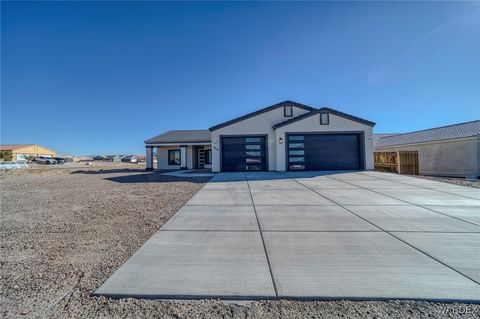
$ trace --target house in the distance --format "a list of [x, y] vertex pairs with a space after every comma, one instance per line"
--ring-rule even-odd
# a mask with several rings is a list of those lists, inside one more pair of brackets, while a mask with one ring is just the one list
[[434, 128], [407, 133], [380, 137], [375, 146], [375, 151], [387, 152], [408, 151], [417, 151], [418, 155], [419, 173], [423, 175], [454, 176], [478, 178], [480, 174], [480, 120]]
[[262, 171], [300, 171], [323, 170], [354, 170], [373, 169], [373, 153], [372, 132], [373, 122], [326, 107], [316, 108], [291, 101], [285, 101], [214, 126], [207, 130], [191, 130], [169, 131], [149, 139], [145, 141], [147, 170], [153, 169], [153, 154], [156, 147], [158, 169], [184, 169], [211, 168], [213, 172]]
[[37, 157], [39, 156], [54, 157], [57, 152], [36, 144], [11, 144], [9, 145], [0, 145], [0, 150], [2, 153], [2, 158], [7, 161], [16, 161], [25, 160], [25, 157], [32, 156]]

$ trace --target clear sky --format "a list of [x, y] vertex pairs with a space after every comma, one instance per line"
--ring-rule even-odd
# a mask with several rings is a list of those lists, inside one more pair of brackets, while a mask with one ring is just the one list
[[283, 100], [290, 99], [316, 107], [327, 106], [376, 122], [375, 132], [403, 132], [478, 119], [480, 114], [480, 2], [367, 2], [275, 3], [231, 2], [227, 3], [107, 2], [1, 2], [1, 143], [38, 143], [62, 153], [76, 154], [121, 153], [143, 153], [145, 139], [171, 129], [206, 129], [211, 126]]

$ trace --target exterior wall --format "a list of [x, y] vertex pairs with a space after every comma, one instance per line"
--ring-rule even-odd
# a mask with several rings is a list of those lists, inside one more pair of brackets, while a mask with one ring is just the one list
[[[290, 119], [285, 117], [284, 116], [284, 107], [280, 107], [275, 109], [244, 120], [211, 132], [212, 144], [212, 172], [220, 172], [221, 168], [221, 152], [220, 154], [221, 145], [220, 136], [237, 135], [250, 135], [254, 134], [259, 135], [267, 135], [268, 170], [275, 171], [276, 169], [276, 152], [275, 133], [271, 126]], [[297, 117], [309, 111], [293, 106], [293, 117]]]
[[166, 170], [175, 170], [180, 169], [181, 165], [168, 165], [168, 151], [171, 150], [180, 150], [180, 145], [175, 145], [171, 146], [167, 146], [159, 147], [157, 149], [157, 169]]
[[376, 151], [418, 151], [419, 159], [419, 173], [425, 175], [461, 176], [480, 176], [480, 137], [468, 138], [444, 141], [414, 144], [381, 148], [377, 148]]
[[[370, 170], [374, 168], [373, 163], [373, 148], [372, 127], [364, 124], [331, 114], [329, 114], [329, 125], [320, 125], [320, 120], [318, 113], [307, 118], [276, 129], [276, 136], [275, 140], [276, 150], [276, 171], [286, 171], [286, 147], [287, 143], [286, 136], [287, 133], [302, 133], [327, 132], [331, 133], [338, 132], [364, 132], [364, 153], [365, 157], [364, 161], [366, 170]], [[279, 144], [280, 136], [283, 140], [283, 144]]]
[[[176, 170], [181, 168], [181, 165], [168, 165], [168, 150], [180, 150], [180, 145], [174, 145], [170, 146], [162, 146], [157, 147], [157, 169], [168, 170]], [[187, 153], [186, 151], [187, 156], [186, 161], [187, 159], [187, 168], [192, 170], [194, 161], [193, 158], [194, 154], [192, 145], [187, 145]]]
[[13, 160], [20, 160], [24, 159], [23, 155], [42, 156], [47, 156], [52, 157], [56, 155], [57, 154], [53, 151], [38, 145], [30, 145], [12, 150], [12, 156]]

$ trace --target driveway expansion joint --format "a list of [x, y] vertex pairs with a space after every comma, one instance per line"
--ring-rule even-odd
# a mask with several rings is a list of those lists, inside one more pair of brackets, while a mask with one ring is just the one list
[[274, 288], [275, 296], [278, 297], [279, 295], [277, 286], [274, 277], [273, 273], [272, 268], [267, 250], [264, 238], [258, 216], [255, 206], [255, 204], [247, 176], [245, 175], [245, 179], [247, 183], [248, 189], [253, 205], [253, 207], [256, 219], [260, 234], [264, 251], [266, 258], [272, 282], [273, 288]]
[[[426, 209], [436, 213], [439, 214], [452, 218], [468, 223], [472, 224], [476, 226], [480, 226], [479, 224], [453, 216], [440, 212], [425, 206], [429, 206], [427, 205], [423, 205], [414, 203], [404, 200], [395, 197], [390, 195], [384, 194], [383, 193], [359, 186], [356, 187], [358, 187], [365, 190], [370, 191], [377, 194], [391, 198], [396, 200], [401, 201], [407, 204], [412, 205]], [[341, 181], [351, 185], [355, 185], [344, 180], [342, 180], [336, 179], [332, 177], [327, 177], [334, 180]], [[418, 187], [416, 188], [422, 189], [426, 189], [436, 191], [436, 189], [422, 187]], [[448, 193], [450, 195], [459, 196], [461, 195], [457, 195]], [[471, 199], [473, 198], [469, 198], [467, 199]], [[384, 180], [386, 179], [381, 179]], [[354, 205], [349, 205], [352, 206]], [[467, 206], [469, 205], [464, 205]]]
[[[401, 198], [411, 199], [410, 192], [400, 185], [395, 187], [396, 180], [375, 177], [374, 172], [368, 179], [355, 172], [336, 176], [317, 174], [279, 174], [246, 172], [235, 176], [220, 176], [209, 183], [220, 181], [226, 185], [211, 185], [212, 189], [203, 189], [188, 203], [137, 251], [107, 282], [113, 282], [99, 288], [94, 295], [106, 295], [113, 298], [179, 299], [266, 300], [280, 299], [301, 300], [381, 300], [400, 299], [411, 300], [480, 302], [480, 284], [474, 270], [479, 267], [466, 256], [472, 253], [478, 225], [390, 195], [395, 195], [395, 189], [402, 189]], [[453, 203], [467, 204], [457, 215], [476, 221], [471, 208], [476, 205], [474, 200], [446, 196], [444, 201], [440, 195], [424, 190], [427, 202], [440, 202], [432, 205], [450, 207]], [[453, 238], [459, 240], [452, 247], [461, 247], [453, 256], [439, 251], [437, 242], [444, 242]], [[373, 189], [355, 185], [361, 179], [360, 185], [366, 186], [389, 185], [388, 196]], [[393, 222], [385, 222], [385, 216], [395, 216], [405, 211], [407, 216]], [[238, 189], [227, 183], [243, 177], [244, 188]], [[410, 185], [412, 189], [438, 190]], [[328, 186], [342, 184], [344, 188], [333, 189]], [[371, 218], [370, 211], [383, 218]], [[446, 210], [454, 215], [458, 212]], [[240, 215], [249, 214], [248, 218]]]
[[[339, 204], [341, 206], [350, 212], [358, 217], [363, 219], [367, 222], [383, 231], [398, 240], [429, 257], [434, 260], [470, 280], [474, 282], [480, 286], [480, 282], [474, 279], [469, 276], [464, 274], [451, 266], [443, 262], [424, 251], [418, 248], [395, 235], [388, 231], [378, 226], [348, 209]], [[385, 196], [395, 199], [400, 200], [408, 204], [427, 209], [425, 207], [403, 200], [395, 198], [395, 197], [383, 194], [378, 192], [372, 191], [374, 193]], [[469, 222], [463, 220], [459, 218], [456, 218], [457, 219], [476, 225], [477, 224]], [[363, 187], [359, 187], [363, 189], [370, 190]], [[353, 185], [353, 184], [343, 181], [349, 184]], [[448, 216], [454, 218], [454, 217], [447, 215]], [[446, 215], [441, 213], [439, 214]], [[333, 179], [335, 178], [329, 177]], [[324, 195], [318, 194], [322, 196]], [[339, 179], [334, 179], [337, 180]], [[352, 206], [354, 205], [349, 205]]]

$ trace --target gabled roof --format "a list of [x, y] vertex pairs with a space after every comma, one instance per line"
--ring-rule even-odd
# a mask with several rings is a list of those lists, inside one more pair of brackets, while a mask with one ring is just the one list
[[375, 123], [355, 116], [345, 113], [326, 107], [321, 107], [323, 108], [316, 109], [308, 113], [303, 114], [299, 116], [288, 120], [277, 124], [272, 127], [274, 129], [291, 124], [292, 123], [299, 121], [319, 113], [326, 113], [333, 114], [337, 116], [341, 117], [373, 127]]
[[164, 143], [168, 144], [195, 143], [211, 143], [211, 135], [209, 130], [171, 130], [149, 139], [145, 140], [145, 144], [160, 144]]
[[445, 126], [401, 134], [381, 138], [377, 146], [378, 148], [383, 147], [429, 142], [448, 140], [471, 137], [480, 135], [480, 120], [473, 121]]
[[217, 130], [219, 129], [236, 123], [247, 119], [275, 109], [280, 107], [289, 106], [294, 106], [308, 111], [312, 111], [316, 110], [315, 108], [302, 104], [290, 100], [286, 100], [286, 101], [281, 102], [259, 110], [236, 118], [220, 124], [214, 126], [209, 129], [211, 131]]

